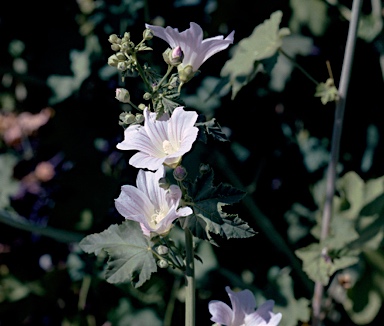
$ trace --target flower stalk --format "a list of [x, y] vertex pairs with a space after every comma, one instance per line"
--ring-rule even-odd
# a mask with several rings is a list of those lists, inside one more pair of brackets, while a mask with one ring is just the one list
[[[331, 146], [330, 160], [328, 166], [326, 178], [326, 195], [323, 210], [320, 241], [321, 244], [328, 236], [331, 218], [336, 179], [336, 169], [339, 158], [341, 133], [342, 133], [343, 120], [347, 93], [350, 80], [352, 64], [357, 36], [358, 25], [362, 4], [362, 0], [354, 0], [352, 6], [352, 14], [348, 34], [341, 75], [339, 87], [339, 97], [336, 103], [335, 117], [334, 122]], [[322, 309], [321, 305], [323, 296], [324, 288], [321, 282], [316, 282], [312, 302], [313, 326], [320, 326], [322, 323]]]
[[195, 288], [194, 255], [193, 236], [191, 232], [188, 228], [185, 228], [185, 236], [186, 262], [185, 279], [186, 283], [185, 300], [185, 326], [195, 326]]

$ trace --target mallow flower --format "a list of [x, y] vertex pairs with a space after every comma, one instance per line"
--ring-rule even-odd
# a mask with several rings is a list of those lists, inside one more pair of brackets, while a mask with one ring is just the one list
[[122, 186], [120, 195], [115, 201], [115, 206], [118, 212], [126, 219], [135, 221], [140, 223], [141, 228], [145, 236], [162, 235], [167, 234], [173, 226], [173, 221], [182, 216], [186, 216], [192, 214], [192, 209], [189, 207], [179, 207], [180, 200], [182, 195], [181, 189], [176, 185], [172, 185], [166, 190], [160, 187], [159, 180], [165, 176], [165, 168], [162, 166], [155, 172], [139, 170], [136, 182], [137, 187], [126, 185]]
[[147, 24], [145, 24], [146, 28], [151, 30], [155, 36], [160, 38], [167, 42], [173, 50], [179, 46], [183, 54], [183, 58], [181, 64], [177, 66], [181, 83], [187, 83], [195, 74], [206, 60], [215, 54], [227, 48], [234, 40], [234, 30], [224, 39], [223, 35], [205, 39], [203, 41], [203, 29], [197, 24], [191, 21], [190, 28], [180, 33], [177, 28], [156, 26]]
[[274, 326], [278, 325], [282, 317], [281, 313], [274, 314], [272, 311], [274, 306], [274, 300], [269, 300], [263, 303], [260, 307], [256, 309], [256, 302], [254, 296], [250, 290], [245, 290], [237, 292], [232, 291], [227, 285], [226, 290], [231, 301], [232, 309], [225, 303], [217, 300], [213, 300], [209, 302], [209, 311], [212, 316], [210, 320], [220, 325], [233, 326]]
[[195, 111], [186, 111], [181, 107], [176, 107], [170, 117], [168, 113], [164, 113], [161, 118], [156, 119], [156, 113], [150, 112], [146, 107], [143, 112], [144, 118], [144, 126], [135, 124], [125, 129], [124, 134], [124, 139], [121, 143], [117, 144], [117, 148], [123, 150], [137, 150], [139, 151], [130, 158], [129, 163], [136, 168], [142, 168], [154, 171], [157, 170], [164, 164], [174, 169], [180, 162], [184, 154], [190, 151], [198, 133], [198, 128], [194, 126], [197, 119], [198, 115]]

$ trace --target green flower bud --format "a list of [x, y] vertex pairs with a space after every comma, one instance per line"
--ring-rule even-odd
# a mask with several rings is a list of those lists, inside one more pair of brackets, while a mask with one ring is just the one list
[[111, 36], [110, 34], [108, 41], [111, 43], [116, 43], [118, 39], [118, 36], [116, 34], [112, 34]]
[[186, 83], [187, 82], [193, 78], [196, 72], [193, 71], [193, 67], [190, 65], [185, 66], [187, 67], [183, 67], [180, 65], [179, 64], [178, 69], [179, 78], [182, 83]]
[[124, 125], [128, 125], [134, 123], [136, 121], [135, 116], [130, 112], [122, 112], [119, 116], [119, 118], [122, 124]]
[[151, 29], [145, 29], [143, 33], [143, 39], [146, 40], [150, 40], [152, 39], [154, 35]]
[[129, 91], [123, 88], [117, 88], [116, 90], [116, 94], [115, 98], [121, 102], [124, 103], [130, 103], [130, 95]]
[[115, 51], [119, 51], [120, 49], [120, 45], [116, 44], [112, 44], [111, 47], [112, 50]]
[[159, 245], [156, 249], [157, 253], [160, 255], [167, 255], [169, 251], [169, 248], [163, 245]]
[[169, 265], [167, 261], [162, 259], [157, 261], [157, 265], [161, 268], [167, 268]]
[[130, 33], [129, 32], [125, 32], [123, 38], [122, 37], [122, 42], [127, 42], [128, 41], [129, 43], [130, 39]]
[[143, 97], [145, 100], [149, 100], [153, 97], [152, 96], [150, 93], [146, 92], [143, 96]]
[[117, 69], [121, 71], [125, 71], [128, 69], [128, 65], [127, 62], [123, 61], [120, 61], [117, 65]]
[[169, 65], [174, 66], [178, 66], [182, 61], [184, 56], [180, 46], [178, 46], [173, 49], [168, 48], [168, 49], [164, 51], [163, 56], [164, 61]]
[[143, 111], [146, 107], [146, 105], [142, 103], [141, 102], [138, 106], [138, 110], [139, 109]]
[[174, 169], [173, 174], [174, 178], [178, 181], [183, 181], [186, 177], [188, 173], [184, 167], [179, 165]]
[[116, 52], [116, 57], [119, 61], [123, 61], [126, 60], [126, 57], [124, 53], [120, 52], [118, 52], [117, 54]]
[[114, 54], [115, 55], [111, 55], [108, 59], [108, 65], [115, 67], [117, 67], [117, 66], [119, 62], [119, 61], [116, 55]]
[[137, 112], [135, 119], [136, 117], [136, 123], [140, 123], [144, 121], [144, 116], [142, 114], [138, 113]]

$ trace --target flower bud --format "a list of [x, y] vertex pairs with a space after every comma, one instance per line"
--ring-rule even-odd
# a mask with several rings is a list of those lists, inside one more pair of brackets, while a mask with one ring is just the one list
[[137, 112], [135, 119], [136, 119], [136, 123], [140, 123], [144, 121], [144, 116], [142, 114], [138, 113]]
[[129, 43], [130, 39], [130, 33], [129, 32], [125, 32], [123, 38], [122, 37], [122, 42], [127, 42], [128, 41]]
[[170, 186], [170, 182], [169, 181], [166, 177], [163, 177], [159, 179], [159, 185], [162, 189], [167, 190], [168, 190]]
[[142, 103], [141, 102], [138, 106], [138, 110], [139, 109], [143, 111], [146, 107], [146, 105]]
[[169, 248], [163, 245], [159, 245], [156, 249], [157, 253], [160, 255], [167, 255], [169, 251]]
[[116, 58], [120, 61], [124, 61], [126, 58], [125, 54], [121, 52], [117, 52], [119, 53], [116, 53]]
[[116, 94], [115, 98], [121, 102], [124, 103], [130, 103], [130, 95], [129, 91], [123, 88], [117, 88], [116, 90]]
[[108, 41], [111, 43], [116, 43], [118, 39], [118, 36], [116, 34], [112, 34], [111, 36], [110, 34]]
[[182, 61], [184, 56], [180, 46], [178, 46], [173, 49], [168, 48], [168, 49], [164, 51], [163, 56], [164, 61], [169, 65], [174, 66], [178, 66]]
[[194, 77], [195, 73], [193, 70], [193, 67], [190, 65], [185, 66], [187, 67], [182, 67], [180, 64], [178, 67], [178, 72], [180, 81], [183, 83], [185, 83], [192, 79]]
[[117, 66], [119, 62], [119, 61], [116, 55], [114, 54], [115, 55], [111, 55], [108, 59], [108, 65], [115, 67], [117, 67]]
[[123, 71], [127, 70], [128, 67], [127, 62], [123, 61], [120, 61], [117, 65], [117, 69], [121, 71]]
[[151, 40], [153, 37], [154, 36], [152, 30], [150, 29], [145, 29], [143, 33], [143, 39], [146, 40]]
[[143, 95], [143, 99], [148, 100], [150, 100], [152, 97], [153, 96], [149, 93], [147, 92]]
[[111, 47], [112, 50], [115, 51], [119, 51], [120, 49], [120, 45], [116, 44], [112, 44]]
[[135, 116], [130, 112], [122, 112], [119, 116], [119, 118], [121, 121], [123, 125], [128, 125], [134, 123], [136, 121]]
[[169, 265], [167, 261], [162, 259], [157, 261], [157, 265], [161, 268], [167, 268]]
[[181, 181], [185, 179], [188, 173], [184, 167], [179, 165], [174, 169], [173, 174], [174, 178], [178, 181]]

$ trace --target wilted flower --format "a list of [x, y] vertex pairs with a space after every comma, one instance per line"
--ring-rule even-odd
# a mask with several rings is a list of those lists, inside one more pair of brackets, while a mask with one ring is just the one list
[[162, 235], [167, 233], [172, 227], [174, 220], [181, 216], [186, 216], [192, 213], [191, 207], [183, 207], [179, 208], [179, 204], [182, 194], [180, 188], [176, 185], [171, 185], [167, 191], [159, 186], [159, 179], [165, 176], [165, 168], [162, 166], [155, 172], [140, 170], [137, 176], [137, 188], [129, 185], [122, 186], [120, 195], [115, 201], [115, 206], [119, 213], [127, 219], [139, 222], [143, 231], [146, 236], [151, 236], [151, 233]]
[[232, 309], [222, 301], [214, 300], [209, 302], [209, 311], [212, 315], [211, 320], [221, 325], [232, 326], [274, 326], [278, 325], [282, 317], [281, 313], [274, 314], [272, 311], [274, 304], [274, 300], [269, 300], [265, 302], [256, 310], [256, 304], [254, 296], [250, 290], [245, 290], [238, 292], [233, 292], [227, 285], [226, 290], [230, 298]]
[[144, 126], [138, 125], [130, 125], [124, 132], [124, 142], [117, 144], [117, 148], [123, 150], [138, 150], [139, 152], [132, 156], [129, 161], [131, 165], [137, 168], [145, 168], [151, 170], [157, 170], [164, 164], [174, 168], [180, 163], [182, 156], [190, 150], [194, 141], [195, 141], [198, 133], [198, 128], [194, 126], [198, 116], [196, 112], [183, 111], [183, 107], [176, 107], [171, 117], [166, 112], [161, 118], [156, 120], [156, 113], [151, 113], [148, 109], [144, 109]]
[[173, 50], [179, 46], [184, 56], [182, 62], [178, 67], [181, 82], [185, 83], [190, 80], [206, 60], [215, 54], [227, 48], [231, 44], [233, 43], [234, 37], [234, 30], [225, 38], [222, 36], [217, 36], [203, 40], [203, 29], [197, 24], [191, 21], [190, 28], [180, 33], [177, 28], [156, 26], [147, 24], [145, 26], [153, 31], [154, 36], [161, 38], [169, 44]]

